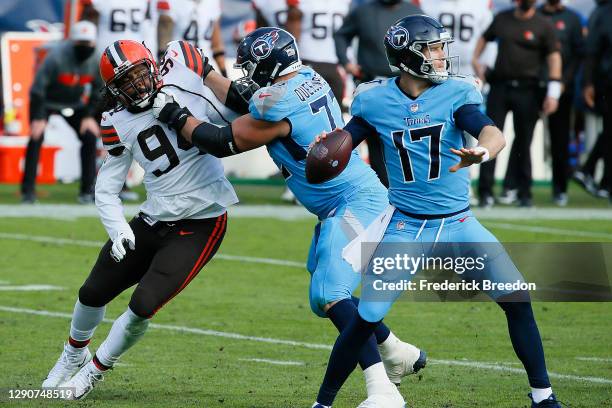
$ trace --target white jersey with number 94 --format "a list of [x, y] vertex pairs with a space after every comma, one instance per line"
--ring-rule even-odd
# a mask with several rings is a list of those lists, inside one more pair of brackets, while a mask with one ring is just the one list
[[[96, 187], [96, 202], [103, 222], [112, 239], [118, 223], [125, 222], [122, 213], [116, 211], [117, 200], [108, 192], [116, 192], [118, 182], [119, 191], [133, 158], [145, 170], [144, 183], [147, 193], [147, 198], [140, 210], [156, 220], [170, 221], [188, 218], [208, 218], [221, 215], [227, 207], [238, 201], [232, 186], [225, 177], [221, 160], [211, 155], [202, 153], [153, 116], [151, 109], [136, 114], [123, 109], [118, 111], [110, 111], [103, 114], [101, 124], [101, 134], [104, 146], [111, 154], [101, 170]], [[225, 124], [237, 116], [214, 97], [212, 91], [203, 85], [199, 72], [202, 66], [201, 57], [193, 58], [197, 50], [187, 42], [170, 42], [161, 70], [164, 82], [164, 92], [171, 93], [182, 106], [186, 106], [196, 118], [214, 123]], [[114, 167], [114, 171], [106, 170], [105, 166]]]

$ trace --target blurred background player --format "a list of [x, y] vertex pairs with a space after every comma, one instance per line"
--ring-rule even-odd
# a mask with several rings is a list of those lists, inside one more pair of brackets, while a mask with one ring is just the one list
[[[554, 203], [559, 206], [566, 206], [568, 201], [567, 189], [570, 172], [569, 154], [570, 132], [573, 116], [576, 84], [575, 79], [578, 74], [578, 70], [584, 57], [584, 43], [582, 22], [579, 15], [562, 4], [561, 0], [547, 0], [545, 4], [538, 8], [538, 12], [550, 19], [553, 24], [561, 48], [562, 70], [562, 90], [557, 111], [549, 116], [547, 122], [549, 131], [552, 162], [552, 195]], [[546, 74], [543, 79], [547, 80]]]
[[252, 7], [255, 14], [256, 26], [257, 28], [266, 27], [274, 27], [285, 28], [287, 20], [287, 12], [288, 8], [287, 4], [287, 0], [252, 0]]
[[[609, 198], [607, 168], [608, 165], [604, 159], [605, 151], [605, 134], [596, 130], [596, 140], [591, 149], [586, 160], [577, 168], [573, 175], [573, 179], [579, 183], [588, 192], [598, 198]], [[590, 82], [585, 85], [584, 94], [585, 102], [589, 109], [585, 114], [585, 122], [597, 122], [604, 110], [603, 92], [595, 92], [596, 89], [603, 89], [608, 81], [605, 75], [605, 70], [601, 67], [588, 67], [590, 72], [585, 72], [584, 79]], [[589, 17], [588, 24], [588, 32], [594, 31], [594, 23], [599, 21], [599, 16], [601, 12], [607, 12], [609, 0], [597, 0], [597, 5]], [[603, 175], [600, 180], [595, 181], [597, 164], [600, 160], [604, 160], [604, 168]]]
[[600, 100], [603, 117], [603, 127], [601, 149], [604, 162], [604, 177], [607, 181], [608, 196], [612, 202], [612, 71], [612, 27], [609, 22], [612, 17], [612, 3], [608, 2], [599, 9], [589, 26], [590, 30], [586, 41], [587, 63], [585, 70], [585, 78], [584, 97], [588, 107], [595, 108], [597, 98]]
[[331, 2], [327, 0], [287, 0], [288, 10], [286, 28], [298, 41], [301, 57], [304, 64], [310, 66], [325, 79], [330, 86], [337, 101], [341, 106], [344, 94], [344, 79], [342, 74], [339, 70], [333, 35], [341, 27], [344, 18], [348, 13], [351, 0], [336, 0]]
[[81, 18], [92, 22], [97, 25], [98, 31], [97, 47], [96, 52], [98, 56], [111, 44], [119, 40], [125, 40], [144, 41], [147, 47], [156, 55], [157, 49], [157, 36], [156, 32], [157, 22], [157, 0], [80, 0], [83, 7]]
[[159, 54], [163, 55], [167, 43], [173, 40], [185, 40], [203, 51], [205, 56], [212, 57], [218, 69], [223, 76], [227, 76], [225, 61], [225, 51], [220, 27], [221, 9], [221, 0], [158, 0], [159, 17], [157, 30], [158, 34], [158, 44]]
[[85, 21], [74, 24], [70, 32], [70, 38], [52, 47], [36, 73], [30, 92], [30, 107], [31, 133], [26, 152], [24, 173], [21, 189], [23, 203], [35, 203], [35, 183], [40, 152], [49, 115], [59, 113], [73, 129], [81, 142], [80, 156], [81, 162], [81, 182], [78, 201], [83, 204], [94, 203], [93, 191], [96, 173], [96, 140], [99, 134], [99, 125], [94, 117], [98, 101], [98, 90], [101, 85], [98, 79], [98, 61], [94, 52], [96, 44], [96, 26], [90, 22]]
[[[342, 25], [336, 32], [334, 36], [337, 57], [340, 65], [344, 67], [345, 71], [352, 75], [357, 84], [370, 81], [376, 78], [384, 78], [396, 75], [392, 71], [387, 62], [383, 42], [381, 41], [387, 30], [399, 17], [417, 14], [422, 14], [422, 10], [417, 6], [402, 0], [377, 0], [355, 7], [345, 18]], [[369, 162], [384, 186], [388, 187], [388, 178], [382, 155], [382, 150], [378, 138], [367, 138]], [[347, 51], [354, 39], [358, 39], [357, 56], [357, 62], [349, 61]]]
[[[362, 229], [368, 225], [387, 203], [386, 191], [370, 168], [354, 153], [342, 175], [328, 182], [315, 185], [306, 182], [305, 169], [306, 150], [320, 131], [333, 129], [343, 121], [339, 105], [327, 83], [310, 67], [303, 68], [295, 39], [283, 29], [266, 27], [255, 31], [243, 39], [237, 51], [237, 63], [246, 75], [233, 83], [211, 72], [204, 75], [204, 81], [227, 106], [236, 111], [246, 113], [222, 128], [195, 119], [172, 98], [160, 91], [154, 103], [154, 111], [162, 122], [166, 123], [187, 141], [199, 147], [202, 152], [220, 157], [230, 156], [265, 145], [269, 153], [284, 175], [287, 184], [306, 208], [320, 220], [314, 231], [307, 267], [311, 274], [310, 303], [312, 311], [321, 317], [328, 317], [339, 331], [356, 315], [358, 299], [351, 296], [361, 279], [341, 257], [342, 248]], [[396, 338], [385, 325], [381, 325], [360, 354], [360, 363], [365, 375], [368, 396], [387, 394], [400, 395], [393, 383], [399, 383], [402, 377], [417, 371], [425, 365], [426, 357], [419, 349]], [[250, 92], [259, 88], [252, 96]]]
[[[85, 397], [125, 352], [143, 337], [153, 316], [188, 285], [217, 251], [224, 237], [227, 223], [227, 207], [238, 201], [232, 186], [224, 176], [222, 163], [211, 155], [203, 155], [192, 145], [183, 142], [165, 125], [155, 119], [152, 113], [152, 100], [162, 85], [162, 78], [151, 52], [139, 42], [123, 40], [114, 43], [104, 51], [100, 64], [100, 72], [106, 84], [111, 109], [102, 114], [102, 140], [109, 154], [98, 174], [95, 199], [100, 218], [110, 238], [103, 247], [91, 272], [79, 291], [72, 318], [69, 338], [60, 357], [42, 384], [43, 388], [68, 387], [75, 393], [66, 399], [80, 399]], [[162, 71], [167, 92], [182, 96], [198, 117], [209, 119], [215, 100], [219, 111], [228, 111], [211, 93], [207, 94], [210, 103], [201, 103], [205, 90], [200, 76], [204, 61], [198, 50], [188, 43], [173, 43]], [[133, 159], [145, 169], [145, 185], [147, 197], [138, 214], [128, 223], [125, 218], [119, 195]], [[127, 310], [115, 320], [109, 333], [92, 358], [88, 346], [96, 328], [104, 318], [106, 305], [122, 292], [135, 285]], [[180, 91], [177, 87], [191, 91], [195, 94]]]
[[[541, 112], [546, 115], [556, 112], [561, 90], [561, 59], [558, 42], [553, 25], [549, 20], [536, 12], [536, 0], [518, 0], [515, 7], [497, 14], [490, 25], [477, 42], [472, 61], [476, 73], [482, 81], [488, 81], [491, 86], [487, 101], [487, 112], [498, 128], [503, 129], [507, 113], [512, 110], [515, 136], [511, 150], [503, 186], [503, 192], [499, 199], [503, 203], [513, 203], [517, 198], [521, 207], [532, 207], [531, 185], [532, 181], [530, 148], [535, 126]], [[480, 206], [487, 207], [494, 204], [493, 193], [495, 170], [495, 159], [480, 165], [479, 192]], [[485, 76], [485, 68], [479, 60], [487, 44], [492, 41], [498, 41], [498, 51], [494, 69]], [[548, 67], [548, 83], [544, 88], [540, 85], [542, 71]]]
[[[492, 0], [419, 0], [415, 2], [423, 9], [424, 13], [436, 19], [450, 32], [454, 39], [452, 50], [453, 54], [459, 56], [459, 74], [471, 77], [476, 76], [471, 62], [474, 49], [478, 40], [493, 20]], [[492, 52], [494, 47], [489, 47], [487, 54], [481, 57], [481, 62], [486, 66], [492, 66], [494, 61]]]

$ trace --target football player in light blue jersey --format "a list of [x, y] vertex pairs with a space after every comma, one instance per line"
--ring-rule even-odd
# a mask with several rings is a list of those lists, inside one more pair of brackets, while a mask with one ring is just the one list
[[[245, 76], [239, 80], [232, 82], [211, 71], [211, 67], [205, 66], [203, 72], [204, 81], [225, 104], [236, 112], [247, 113], [222, 128], [195, 119], [170, 96], [161, 92], [155, 102], [154, 114], [202, 151], [221, 158], [265, 145], [284, 176], [288, 186], [303, 205], [319, 218], [313, 238], [307, 264], [311, 276], [310, 301], [312, 310], [321, 317], [328, 317], [340, 331], [357, 315], [358, 298], [352, 298], [352, 293], [359, 283], [360, 275], [353, 272], [351, 266], [342, 260], [342, 249], [369, 225], [388, 204], [387, 193], [375, 174], [354, 151], [344, 172], [332, 180], [316, 185], [307, 183], [305, 176], [305, 161], [307, 150], [318, 134], [344, 125], [339, 106], [328, 84], [311, 68], [302, 66], [295, 39], [283, 29], [267, 27], [256, 30], [241, 41], [237, 53], [237, 66], [245, 71]], [[425, 352], [396, 338], [385, 325], [380, 324], [360, 353], [359, 362], [364, 371], [369, 399], [386, 394], [401, 398], [394, 384], [400, 382], [402, 376], [416, 372], [426, 364]]]
[[[475, 219], [469, 208], [469, 180], [468, 167], [494, 158], [505, 145], [503, 134], [480, 109], [482, 98], [475, 85], [454, 76], [453, 61], [447, 50], [452, 39], [440, 23], [428, 16], [411, 16], [402, 19], [389, 28], [384, 41], [390, 65], [400, 71], [400, 77], [369, 82], [358, 86], [351, 110], [353, 117], [344, 129], [351, 133], [355, 147], [370, 134], [381, 138], [390, 185], [389, 194], [390, 207], [371, 225], [381, 225], [377, 231], [370, 229], [356, 240], [357, 244], [377, 236], [376, 242], [399, 244], [409, 253], [418, 245], [418, 254], [434, 254], [448, 242], [462, 256], [483, 247], [497, 251], [487, 262], [486, 272], [476, 277], [502, 283], [522, 281], [522, 277], [497, 239]], [[314, 406], [320, 408], [331, 406], [335, 396], [356, 365], [356, 359], [362, 346], [385, 316], [401, 291], [377, 297], [367, 295], [376, 292], [374, 279], [368, 279], [367, 268], [357, 317], [341, 332], [333, 349], [324, 379]], [[542, 343], [532, 310], [528, 292], [497, 290], [486, 292], [505, 312], [512, 344], [527, 373], [531, 389], [532, 407], [560, 407], [552, 391], [545, 363]], [[363, 267], [359, 250], [347, 248], [343, 256], [359, 270]], [[477, 138], [479, 144], [472, 148], [464, 148], [463, 130]], [[373, 256], [381, 255], [390, 245], [378, 245]], [[370, 407], [401, 406], [378, 404]]]

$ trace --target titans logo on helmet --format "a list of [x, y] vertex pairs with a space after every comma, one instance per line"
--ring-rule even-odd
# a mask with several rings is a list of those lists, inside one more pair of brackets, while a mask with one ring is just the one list
[[251, 53], [255, 58], [259, 60], [264, 59], [270, 55], [273, 49], [275, 44], [279, 37], [278, 30], [274, 30], [256, 39], [252, 44], [251, 49]]
[[389, 44], [395, 49], [399, 50], [405, 48], [409, 41], [409, 33], [404, 27], [400, 26], [391, 26], [387, 32], [386, 37]]

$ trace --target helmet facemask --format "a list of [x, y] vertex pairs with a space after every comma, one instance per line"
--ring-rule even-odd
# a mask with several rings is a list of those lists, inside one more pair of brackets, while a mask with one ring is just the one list
[[251, 61], [246, 61], [241, 64], [235, 63], [234, 66], [235, 69], [239, 69], [243, 72], [243, 76], [233, 81], [235, 85], [235, 89], [243, 100], [248, 103], [255, 92], [260, 89], [260, 86], [254, 81], [252, 77], [254, 73], [256, 68], [256, 64]]
[[[160, 88], [162, 83], [159, 75], [152, 63], [147, 60], [141, 60], [122, 72], [116, 75], [113, 79], [107, 86], [110, 93], [119, 100], [120, 104], [127, 108], [147, 108], [151, 103], [152, 99]], [[131, 74], [136, 70], [140, 71], [136, 74]]]
[[[427, 79], [436, 84], [442, 83], [450, 77], [458, 75], [459, 59], [458, 55], [451, 55], [450, 45], [454, 40], [447, 34], [442, 32], [440, 40], [431, 41], [415, 42], [410, 46], [410, 50], [422, 59], [422, 64], [420, 65], [419, 72], [415, 72], [411, 69], [408, 70], [409, 73], [420, 78]], [[444, 57], [431, 57], [436, 53], [435, 49], [441, 44]], [[444, 65], [444, 69], [436, 68], [438, 61], [442, 61]], [[425, 49], [427, 49], [427, 57], [425, 54]]]

